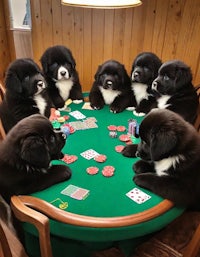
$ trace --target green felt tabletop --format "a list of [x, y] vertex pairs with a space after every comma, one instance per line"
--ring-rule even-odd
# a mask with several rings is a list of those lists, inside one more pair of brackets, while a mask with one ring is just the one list
[[[143, 118], [134, 116], [132, 111], [125, 110], [122, 113], [114, 114], [110, 112], [107, 105], [101, 110], [88, 110], [82, 109], [82, 104], [70, 104], [71, 111], [78, 110], [88, 118], [95, 117], [98, 128], [91, 128], [82, 130], [78, 130], [68, 136], [65, 146], [63, 149], [63, 153], [71, 155], [75, 155], [78, 157], [77, 161], [68, 165], [72, 169], [72, 177], [67, 181], [55, 185], [41, 192], [34, 193], [32, 195], [47, 201], [57, 207], [62, 208], [68, 206], [65, 210], [76, 214], [99, 217], [116, 217], [134, 214], [142, 212], [160, 203], [163, 199], [147, 190], [140, 188], [144, 192], [150, 195], [150, 199], [140, 205], [126, 196], [126, 193], [138, 186], [134, 184], [133, 180], [134, 172], [132, 169], [133, 164], [139, 159], [135, 158], [128, 158], [115, 151], [115, 146], [120, 145], [127, 145], [119, 140], [119, 136], [128, 132], [117, 132], [117, 138], [110, 137], [108, 127], [110, 125], [124, 125], [128, 130], [128, 119], [136, 119], [139, 124]], [[174, 207], [164, 214], [145, 224], [141, 225], [130, 226], [126, 228], [103, 229], [87, 228], [81, 228], [84, 231], [88, 231], [87, 236], [79, 233], [80, 228], [74, 227], [69, 225], [65, 225], [57, 222], [52, 222], [53, 230], [55, 234], [77, 239], [94, 240], [94, 236], [102, 234], [102, 236], [96, 237], [95, 241], [103, 240], [104, 236], [108, 238], [116, 240], [138, 236], [160, 229], [182, 213], [183, 209]], [[89, 190], [88, 196], [83, 200], [77, 200], [61, 193], [66, 187], [71, 184]], [[94, 159], [88, 160], [81, 156], [80, 154], [88, 149], [92, 149], [99, 153], [107, 156], [106, 162], [101, 163], [97, 163]], [[101, 172], [103, 167], [111, 164], [116, 169], [113, 177], [104, 177]], [[95, 166], [99, 168], [99, 173], [95, 175], [91, 175], [87, 174], [86, 169], [91, 166]], [[66, 122], [78, 121], [67, 112], [62, 111], [62, 115], [69, 115], [70, 119]], [[52, 163], [67, 165], [61, 161], [55, 161]], [[136, 139], [135, 143], [139, 143], [139, 139]]]

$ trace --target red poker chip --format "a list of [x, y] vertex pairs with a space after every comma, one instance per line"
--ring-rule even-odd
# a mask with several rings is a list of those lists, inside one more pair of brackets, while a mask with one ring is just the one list
[[132, 144], [132, 140], [127, 140], [129, 141], [126, 141], [127, 146], [128, 145]]
[[99, 168], [92, 166], [90, 168], [89, 166], [86, 170], [88, 174], [93, 175], [97, 174], [99, 170]]
[[120, 132], [124, 132], [126, 130], [125, 126], [117, 126], [117, 131]]
[[102, 154], [100, 155], [98, 155], [94, 157], [94, 160], [98, 162], [105, 162], [107, 158], [107, 156]]
[[78, 158], [77, 156], [73, 155], [71, 155], [65, 154], [63, 158], [62, 157], [62, 161], [63, 161], [68, 164], [75, 162]]
[[130, 140], [130, 136], [126, 134], [123, 134], [119, 136], [120, 141], [126, 142]]
[[114, 172], [115, 170], [116, 169], [112, 166], [106, 166], [102, 169], [105, 171], [109, 171]]
[[119, 153], [121, 153], [124, 148], [124, 146], [123, 145], [119, 145], [115, 147], [115, 151]]
[[106, 177], [110, 177], [114, 175], [114, 171], [110, 170], [103, 169], [102, 171], [102, 175]]
[[116, 131], [117, 129], [118, 128], [114, 125], [109, 125], [108, 128], [110, 131]]

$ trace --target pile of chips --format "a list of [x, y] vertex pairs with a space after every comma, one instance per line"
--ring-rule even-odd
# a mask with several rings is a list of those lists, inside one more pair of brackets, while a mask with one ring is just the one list
[[[115, 168], [112, 166], [104, 166], [103, 170], [102, 171], [102, 175], [106, 177], [110, 177], [114, 175]], [[94, 166], [90, 166], [92, 167], [88, 167], [86, 170], [86, 172], [90, 175], [95, 175], [99, 172], [99, 168]]]

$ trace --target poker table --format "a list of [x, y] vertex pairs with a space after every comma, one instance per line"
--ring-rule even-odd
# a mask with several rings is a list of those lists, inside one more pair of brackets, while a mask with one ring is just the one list
[[[51, 164], [59, 164], [68, 165], [72, 171], [72, 175], [69, 180], [55, 185], [43, 191], [32, 194], [32, 196], [43, 200], [51, 205], [55, 213], [61, 217], [59, 221], [51, 220], [50, 225], [54, 255], [59, 257], [66, 256], [72, 257], [79, 256], [88, 256], [89, 249], [103, 249], [111, 246], [117, 242], [122, 247], [127, 248], [127, 242], [131, 242], [131, 247], [142, 239], [151, 234], [161, 229], [177, 217], [183, 213], [184, 209], [173, 205], [173, 203], [156, 195], [149, 191], [135, 185], [133, 181], [134, 172], [131, 167], [139, 158], [127, 158], [114, 150], [117, 145], [126, 145], [126, 143], [119, 140], [119, 135], [127, 133], [129, 119], [135, 119], [139, 124], [143, 118], [134, 116], [132, 111], [125, 110], [121, 113], [113, 114], [106, 105], [102, 110], [94, 110], [82, 109], [83, 103], [79, 104], [71, 103], [67, 111], [60, 112], [64, 116], [69, 116], [68, 123], [72, 122], [83, 121], [88, 118], [93, 120], [97, 126], [90, 128], [77, 130], [68, 136], [66, 143], [63, 149], [63, 154], [73, 155], [77, 156], [77, 160], [73, 163], [67, 164], [61, 160], [56, 160]], [[88, 194], [83, 199], [79, 200], [75, 199], [69, 195], [60, 193], [70, 185], [78, 187], [88, 190]], [[39, 256], [38, 253], [34, 254], [36, 244], [33, 244], [33, 240], [37, 237], [37, 231], [29, 224], [25, 223], [24, 228], [27, 234], [27, 242], [28, 248], [35, 247], [31, 250], [32, 256]], [[148, 195], [149, 199], [142, 203], [137, 203], [125, 195], [134, 188], [137, 188]], [[104, 154], [107, 158], [105, 162], [100, 163], [95, 161], [93, 158], [87, 159], [80, 154], [91, 149], [100, 154]], [[108, 128], [111, 125], [127, 127], [125, 132], [116, 132], [116, 137], [112, 137]], [[102, 173], [104, 166], [112, 166], [115, 168], [114, 175], [110, 177], [105, 177]], [[96, 175], [91, 175], [86, 172], [87, 168], [93, 166], [97, 167], [99, 171]], [[85, 117], [79, 120], [69, 114], [73, 111], [80, 111]], [[78, 245], [81, 246], [81, 255], [77, 253]], [[134, 143], [138, 143], [140, 139], [132, 138]]]

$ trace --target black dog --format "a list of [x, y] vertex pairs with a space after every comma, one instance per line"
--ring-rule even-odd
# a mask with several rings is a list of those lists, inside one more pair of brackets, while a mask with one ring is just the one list
[[126, 108], [130, 106], [131, 102], [132, 95], [131, 86], [131, 82], [124, 65], [114, 60], [109, 60], [99, 66], [94, 78], [95, 78], [93, 85], [89, 94], [89, 99], [92, 109], [102, 109], [105, 104], [110, 105], [110, 109], [113, 113], [117, 113], [121, 112]]
[[81, 85], [80, 85], [78, 73], [75, 68], [76, 64], [74, 59], [70, 50], [64, 46], [60, 45], [55, 45], [57, 46], [50, 47], [44, 52], [41, 58], [41, 62], [43, 69], [44, 74], [48, 85], [48, 91], [53, 103], [56, 108], [61, 108], [65, 106], [65, 101], [69, 98], [73, 100], [79, 101], [83, 100]]
[[42, 190], [56, 183], [69, 179], [71, 175], [70, 169], [64, 165], [56, 165], [50, 166], [50, 160], [59, 159], [63, 157], [63, 155], [61, 151], [65, 143], [66, 136], [61, 132], [54, 132], [52, 125], [46, 117], [38, 114], [34, 114], [21, 120], [20, 122], [11, 129], [4, 140], [0, 145], [0, 194], [8, 201], [13, 194], [28, 194]]
[[173, 60], [165, 63], [161, 66], [158, 73], [158, 77], [154, 80], [152, 84], [152, 88], [157, 95], [158, 93], [157, 103], [157, 107], [163, 109], [168, 109], [173, 111], [179, 114], [187, 121], [193, 124], [195, 122], [197, 115], [197, 111], [199, 102], [198, 100], [198, 96], [192, 83], [192, 74], [190, 68], [186, 64], [181, 61], [177, 60]]
[[164, 110], [154, 109], [144, 119], [141, 124], [139, 132], [141, 139], [136, 155], [142, 159], [135, 163], [133, 167], [135, 174], [134, 181], [137, 185], [150, 190], [164, 198], [171, 200], [178, 205], [183, 206], [197, 210], [200, 210], [200, 136], [196, 131], [194, 127], [187, 122], [179, 115], [169, 110]]
[[136, 56], [136, 57], [133, 63], [132, 68], [131, 75], [132, 87], [134, 98], [133, 106], [135, 107], [135, 112], [133, 113], [145, 113], [145, 114], [149, 112], [152, 108], [156, 107], [156, 99], [154, 95], [152, 94], [151, 89], [151, 85], [154, 79], [157, 77], [159, 68], [162, 64], [161, 60], [154, 53], [148, 52], [143, 52]]
[[7, 71], [5, 80], [6, 92], [4, 99], [0, 107], [0, 115], [6, 134], [17, 122], [26, 117], [33, 114], [39, 113], [48, 117], [50, 116], [51, 101], [46, 90], [46, 83], [41, 71], [38, 65], [31, 59], [28, 58], [18, 59], [11, 63]]

